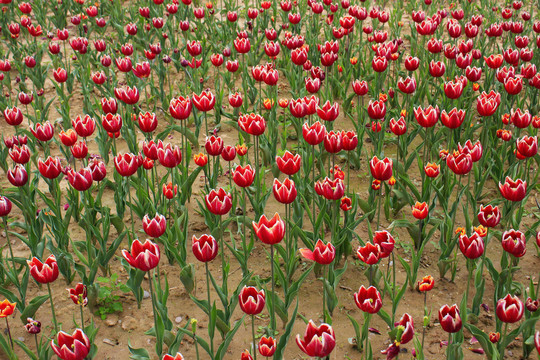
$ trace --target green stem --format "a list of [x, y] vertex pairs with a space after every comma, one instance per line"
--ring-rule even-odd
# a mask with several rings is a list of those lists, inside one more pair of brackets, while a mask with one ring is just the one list
[[255, 332], [255, 327], [254, 323], [255, 317], [256, 316], [252, 315], [252, 331], [253, 347], [253, 351], [254, 359], [256, 360], [257, 358], [257, 350]]
[[9, 318], [5, 317], [6, 323], [7, 331], [11, 346], [12, 351], [14, 348], [13, 342], [10, 330], [8, 319]]
[[19, 280], [14, 259], [14, 256], [8, 232], [8, 223], [7, 216], [4, 216], [3, 219], [4, 223], [4, 227], [6, 236], [6, 240], [9, 248], [13, 270], [13, 274], [17, 282], [17, 286], [19, 284]]
[[57, 333], [59, 332], [58, 327], [58, 325], [55, 312], [53, 300], [50, 284], [51, 283], [47, 283], [48, 292], [49, 296], [50, 303], [51, 305], [51, 309], [53, 321], [55, 328], [55, 333]]
[[[210, 285], [209, 273], [208, 262], [205, 262], [206, 278], [207, 292], [208, 308], [208, 312], [209, 318], [211, 315], [211, 308], [212, 308], [211, 304]], [[213, 355], [214, 353], [214, 342], [212, 337], [211, 339], [211, 351]]]
[[80, 308], [81, 324], [81, 329], [85, 330], [84, 329], [84, 319], [83, 306], [82, 304], [78, 307]]
[[274, 246], [272, 243], [271, 248], [270, 258], [271, 262], [271, 285], [272, 293], [271, 291], [272, 300], [271, 305], [272, 303], [271, 316], [271, 320], [272, 336], [276, 326], [275, 315], [275, 291], [274, 270]]

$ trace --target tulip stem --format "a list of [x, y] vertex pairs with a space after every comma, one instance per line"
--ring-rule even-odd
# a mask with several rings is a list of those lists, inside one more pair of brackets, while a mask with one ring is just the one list
[[[210, 285], [209, 270], [208, 266], [208, 262], [205, 262], [206, 277], [207, 293], [208, 307], [208, 311], [209, 319], [211, 316], [211, 311], [212, 307], [211, 304]], [[213, 338], [211, 338], [211, 351], [213, 355], [214, 353], [214, 345]]]
[[7, 331], [11, 346], [12, 351], [14, 348], [13, 342], [10, 330], [8, 319], [7, 315], [5, 318], [6, 321]]
[[379, 230], [380, 222], [380, 214], [381, 210], [382, 194], [383, 184], [381, 181], [380, 188], [379, 199], [378, 203], [378, 207], [377, 224], [377, 230]]
[[80, 307], [81, 325], [81, 329], [85, 330], [84, 329], [84, 319], [83, 306], [82, 304], [78, 307]]
[[271, 319], [272, 335], [274, 334], [275, 326], [276, 328], [275, 319], [275, 291], [274, 270], [274, 246], [272, 243], [271, 248], [270, 256], [271, 264], [271, 294], [272, 298], [271, 305], [272, 303], [271, 315]]
[[[426, 324], [425, 319], [423, 322], [422, 337], [422, 343], [421, 341], [422, 347], [422, 355], [424, 352], [424, 343]], [[424, 319], [427, 315], [427, 291], [424, 291]]]
[[[39, 355], [40, 352], [40, 348], [37, 337], [37, 334], [34, 334], [34, 338], [36, 347], [36, 351]], [[7, 322], [7, 317], [6, 320]]]
[[[149, 285], [150, 292], [152, 305], [154, 324], [154, 329], [157, 335], [157, 321], [156, 312], [155, 297], [153, 288], [152, 284], [153, 280], [153, 275], [152, 277], [149, 270], [147, 273], [148, 277]], [[161, 354], [157, 354], [160, 356], [161, 356]]]
[[252, 315], [252, 331], [253, 347], [253, 351], [254, 359], [257, 360], [257, 350], [255, 332], [255, 327], [254, 323], [255, 317], [256, 316]]
[[58, 333], [58, 325], [55, 312], [52, 294], [50, 283], [47, 283], [48, 292], [49, 296], [50, 303], [51, 305], [51, 309], [53, 321], [55, 328], [55, 332]]
[[243, 198], [242, 209], [243, 219], [242, 223], [243, 227], [242, 234], [242, 238], [243, 252], [245, 260], [245, 265], [246, 269], [249, 269], [248, 265], [248, 261], [249, 255], [247, 252], [246, 235], [246, 200], [247, 202], [246, 195], [246, 191], [244, 187], [242, 187]]
[[127, 183], [127, 187], [128, 197], [130, 205], [129, 207], [130, 209], [131, 225], [132, 233], [132, 237], [127, 239], [129, 239], [129, 245], [130, 247], [133, 240], [135, 237], [134, 223], [133, 210], [132, 198], [130, 189], [129, 178], [126, 179]]
[[222, 225], [222, 217], [223, 216], [219, 215], [219, 225], [220, 239], [221, 255], [222, 269], [222, 273], [223, 281], [225, 281], [225, 262], [224, 251], [225, 251], [223, 238], [224, 238], [223, 230]]

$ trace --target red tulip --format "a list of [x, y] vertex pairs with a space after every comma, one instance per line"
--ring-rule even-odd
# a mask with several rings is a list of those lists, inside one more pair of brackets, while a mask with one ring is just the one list
[[323, 125], [317, 120], [313, 125], [309, 126], [308, 123], [304, 123], [302, 130], [304, 139], [307, 143], [313, 146], [320, 144], [325, 138], [326, 133], [326, 129], [324, 125]]
[[241, 310], [246, 314], [251, 315], [256, 315], [262, 312], [264, 308], [265, 304], [265, 294], [264, 290], [258, 291], [255, 287], [249, 286], [244, 286], [241, 291], [238, 297]]
[[173, 168], [181, 164], [182, 154], [178, 146], [174, 146], [170, 144], [166, 144], [166, 145], [162, 147], [158, 147], [157, 152], [158, 159], [161, 165], [165, 166], [167, 168]]
[[114, 133], [119, 132], [122, 126], [122, 117], [118, 114], [106, 113], [108, 114], [102, 115], [102, 126], [107, 132]]
[[498, 300], [496, 308], [496, 312], [497, 316], [502, 322], [507, 323], [514, 323], [519, 321], [523, 317], [524, 309], [523, 303], [518, 297], [508, 294], [503, 298]]
[[322, 240], [319, 239], [316, 244], [313, 251], [305, 248], [299, 250], [302, 256], [307, 259], [317, 262], [318, 264], [325, 265], [329, 264], [333, 262], [335, 257], [335, 247], [330, 243], [325, 244]]
[[18, 187], [24, 186], [27, 183], [28, 179], [28, 174], [24, 166], [20, 164], [17, 164], [13, 169], [9, 169], [7, 173], [7, 176], [8, 180], [13, 186]]
[[519, 128], [526, 128], [530, 125], [532, 121], [532, 117], [528, 110], [523, 111], [519, 108], [514, 111], [513, 108], [510, 115], [510, 122], [515, 126]]
[[262, 215], [258, 223], [252, 221], [253, 228], [256, 235], [263, 243], [270, 245], [276, 244], [282, 241], [284, 236], [285, 230], [285, 226], [284, 222], [280, 218], [279, 214], [275, 213], [274, 217], [269, 220], [265, 215]]
[[3, 111], [6, 122], [10, 125], [13, 126], [17, 126], [21, 124], [24, 118], [21, 109], [20, 109], [16, 107], [11, 108], [13, 109], [7, 108]]
[[461, 153], [453, 152], [452, 154], [448, 154], [446, 158], [446, 164], [455, 174], [459, 175], [463, 175], [468, 173], [471, 171], [473, 163], [471, 154], [465, 153]]
[[233, 174], [233, 180], [235, 184], [243, 188], [250, 186], [253, 183], [254, 179], [254, 172], [251, 166], [249, 164], [244, 167], [238, 165]]
[[217, 137], [213, 135], [211, 136], [206, 138], [205, 147], [206, 150], [209, 155], [214, 156], [220, 156], [222, 152], [224, 147], [223, 140], [221, 137]]
[[324, 323], [317, 327], [314, 322], [310, 320], [306, 329], [303, 339], [301, 339], [299, 333], [296, 337], [296, 342], [300, 349], [309, 356], [323, 358], [329, 356], [336, 344], [334, 331], [330, 325]]
[[357, 255], [360, 260], [368, 265], [372, 265], [376, 264], [379, 260], [381, 256], [381, 251], [379, 245], [370, 243], [368, 242], [364, 247], [360, 246], [357, 251]]
[[16, 303], [11, 303], [6, 299], [1, 302], [0, 303], [0, 318], [6, 318], [11, 315], [12, 315], [16, 307]]
[[116, 114], [117, 110], [117, 103], [116, 99], [112, 98], [106, 99], [108, 98], [102, 98], [101, 100], [101, 104], [103, 112], [107, 114], [108, 113]]
[[276, 177], [273, 184], [273, 192], [274, 196], [278, 202], [285, 204], [290, 204], [296, 199], [297, 193], [296, 187], [294, 181], [287, 177], [282, 183]]
[[516, 202], [522, 201], [525, 197], [527, 188], [527, 182], [520, 179], [514, 180], [507, 176], [503, 185], [499, 181], [499, 189], [503, 197], [508, 200]]
[[527, 158], [532, 157], [536, 155], [538, 151], [538, 141], [536, 136], [524, 136], [523, 138], [519, 139], [516, 140], [516, 144], [517, 152], [523, 157]]
[[209, 194], [205, 196], [205, 202], [208, 210], [212, 213], [216, 215], [220, 215], [221, 216], [227, 214], [230, 210], [232, 206], [232, 198], [231, 194], [226, 192], [223, 188], [217, 190], [212, 189]]
[[[162, 360], [184, 360], [184, 359], [183, 355], [179, 352], [177, 352], [177, 353], [174, 357], [171, 355], [167, 354], [163, 356]], [[173, 4], [168, 4], [167, 7], [170, 7], [168, 6]]]
[[366, 81], [362, 81], [357, 79], [358, 80], [354, 80], [352, 84], [353, 90], [357, 96], [363, 96], [367, 94], [368, 90], [368, 85]]
[[164, 234], [166, 229], [166, 225], [167, 225], [165, 216], [156, 213], [156, 215], [152, 219], [146, 214], [143, 218], [143, 229], [147, 235], [154, 238], [158, 238]]
[[315, 190], [320, 196], [324, 196], [328, 200], [337, 200], [341, 199], [344, 195], [344, 184], [342, 179], [336, 177], [333, 181], [327, 177], [322, 181], [315, 182]]
[[53, 70], [53, 76], [57, 83], [62, 83], [67, 81], [67, 73], [65, 69], [59, 68], [55, 70]]
[[71, 170], [67, 173], [68, 181], [72, 187], [79, 191], [84, 191], [88, 190], [91, 186], [93, 182], [93, 177], [91, 169], [89, 167], [85, 168], [82, 168], [78, 171]]
[[198, 110], [203, 112], [207, 112], [214, 108], [215, 102], [216, 101], [215, 96], [210, 90], [206, 90], [201, 93], [201, 95], [193, 94], [192, 99], [193, 103]]
[[190, 115], [192, 110], [192, 103], [189, 97], [179, 96], [181, 97], [171, 99], [169, 107], [169, 111], [172, 117], [176, 119], [181, 120], [187, 119]]
[[414, 114], [417, 121], [422, 127], [426, 128], [433, 127], [437, 122], [439, 115], [439, 110], [438, 106], [432, 107], [431, 105], [426, 108], [418, 107], [414, 109]]
[[407, 126], [405, 120], [403, 116], [402, 116], [396, 121], [394, 118], [390, 119], [390, 123], [389, 123], [391, 131], [397, 136], [400, 136], [406, 133], [407, 129]]
[[247, 133], [251, 135], [258, 136], [263, 134], [265, 130], [266, 126], [265, 119], [261, 115], [252, 113], [250, 114], [243, 115], [238, 118], [238, 122], [240, 129]]
[[88, 153], [88, 148], [85, 141], [79, 141], [72, 146], [70, 150], [74, 158], [79, 159], [85, 159]]
[[474, 143], [474, 144], [469, 140], [468, 139], [463, 147], [458, 142], [458, 151], [462, 153], [468, 153], [472, 156], [471, 157], [473, 163], [479, 161], [482, 156], [483, 150], [483, 149], [482, 145], [479, 140]]
[[441, 77], [444, 75], [446, 68], [444, 63], [439, 61], [435, 62], [436, 61], [432, 60], [429, 65], [429, 71], [432, 77]]
[[465, 110], [459, 109], [459, 110], [455, 107], [447, 113], [446, 110], [442, 110], [441, 115], [441, 121], [443, 125], [451, 129], [455, 129], [461, 126], [464, 120], [466, 114]]
[[106, 176], [107, 171], [106, 168], [105, 164], [103, 161], [96, 158], [94, 158], [89, 161], [89, 165], [88, 166], [92, 173], [92, 177], [93, 181], [102, 181]]
[[30, 130], [34, 137], [38, 140], [42, 142], [46, 142], [52, 139], [52, 138], [54, 134], [54, 128], [50, 122], [48, 121], [47, 121], [43, 124], [38, 123], [30, 126]]
[[429, 212], [429, 208], [426, 202], [421, 202], [423, 203], [416, 202], [414, 206], [412, 208], [412, 213], [414, 217], [420, 220], [424, 219], [428, 216]]
[[501, 243], [504, 250], [514, 256], [519, 258], [525, 255], [526, 251], [526, 239], [524, 234], [520, 231], [519, 231], [513, 229], [503, 232]]
[[82, 283], [78, 283], [75, 287], [75, 288], [68, 289], [71, 300], [77, 305], [82, 306], [86, 306], [88, 302], [87, 291], [87, 287]]
[[352, 151], [357, 147], [358, 143], [358, 138], [357, 134], [353, 131], [343, 131], [342, 130], [341, 135], [343, 150], [348, 151]]
[[407, 76], [407, 78], [403, 79], [404, 78], [400, 77], [397, 84], [400, 91], [401, 91], [406, 94], [413, 94], [416, 89], [416, 85], [417, 87], [416, 81], [414, 77]]
[[299, 154], [294, 155], [287, 150], [282, 157], [276, 155], [276, 162], [278, 167], [281, 172], [287, 175], [293, 175], [299, 171], [301, 163], [301, 158]]
[[12, 207], [12, 202], [7, 197], [3, 196], [0, 195], [0, 217], [4, 217], [8, 215], [11, 211]]
[[62, 167], [59, 157], [52, 158], [50, 155], [45, 161], [41, 161], [41, 157], [38, 161], [38, 169], [41, 175], [49, 179], [53, 179], [57, 178], [60, 174]]
[[377, 156], [374, 156], [370, 162], [370, 170], [373, 177], [374, 178], [380, 181], [384, 181], [389, 180], [392, 176], [392, 170], [393, 164], [392, 160], [386, 157], [379, 160]]
[[395, 323], [394, 326], [397, 327], [399, 326], [403, 328], [403, 331], [401, 333], [401, 338], [396, 340], [401, 344], [405, 344], [409, 342], [413, 338], [414, 334], [414, 325], [413, 318], [407, 313], [405, 313], [398, 322]]
[[496, 227], [499, 223], [501, 218], [501, 214], [498, 207], [496, 206], [489, 205], [485, 207], [482, 205], [480, 205], [480, 209], [477, 216], [480, 224], [488, 228]]
[[372, 119], [377, 120], [382, 119], [385, 117], [386, 113], [386, 106], [384, 102], [385, 101], [379, 100], [370, 100], [367, 108], [368, 116]]
[[368, 287], [367, 289], [362, 285], [357, 293], [354, 293], [354, 299], [357, 306], [360, 310], [366, 313], [373, 314], [377, 313], [382, 307], [382, 301], [381, 296], [379, 292], [376, 287], [372, 286]]
[[483, 255], [484, 249], [484, 243], [482, 238], [475, 232], [470, 237], [464, 234], [459, 236], [459, 245], [460, 249], [464, 256], [470, 259], [475, 259]]
[[440, 166], [434, 163], [427, 163], [427, 164], [424, 168], [424, 170], [427, 176], [431, 178], [435, 178], [439, 175], [440, 171]]
[[33, 256], [32, 260], [27, 260], [28, 265], [32, 276], [38, 283], [45, 284], [50, 283], [54, 281], [58, 278], [59, 272], [58, 265], [56, 259], [54, 255], [50, 255], [43, 264], [38, 258], [34, 257]]
[[233, 108], [237, 108], [241, 106], [242, 106], [243, 101], [242, 96], [240, 93], [236, 92], [237, 93], [231, 94], [228, 97], [229, 103]]
[[339, 152], [343, 149], [342, 134], [343, 133], [331, 131], [326, 133], [326, 135], [324, 139], [324, 145], [327, 152], [332, 153], [334, 154]]
[[131, 105], [132, 105], [136, 104], [139, 100], [139, 92], [137, 88], [137, 87], [130, 88], [129, 86], [124, 86], [120, 88], [115, 88], [114, 91], [116, 98], [117, 98], [126, 104]]
[[373, 244], [380, 246], [380, 253], [379, 257], [384, 258], [388, 257], [393, 251], [395, 245], [395, 241], [392, 235], [386, 230], [376, 231], [372, 240]]
[[333, 121], [338, 117], [339, 113], [339, 106], [337, 102], [332, 103], [331, 105], [330, 101], [326, 101], [326, 103], [322, 106], [324, 107], [317, 107], [317, 114], [321, 120], [330, 121], [328, 122]]
[[241, 356], [241, 360], [253, 360], [253, 358], [249, 352], [248, 350], [244, 350], [244, 352], [242, 352]]
[[117, 171], [120, 175], [125, 177], [133, 175], [139, 167], [139, 163], [138, 156], [130, 153], [123, 154], [119, 154], [114, 157], [114, 164]]
[[147, 272], [151, 270], [157, 266], [159, 262], [160, 258], [160, 251], [159, 246], [148, 239], [147, 238], [143, 245], [137, 238], [132, 243], [130, 252], [126, 250], [122, 250], [122, 255], [127, 262], [133, 267], [142, 271]]
[[495, 92], [492, 90], [489, 94], [484, 92], [477, 98], [477, 110], [480, 116], [484, 116], [485, 117], [493, 115], [497, 109], [500, 104], [501, 100], [500, 94]]
[[85, 359], [89, 352], [91, 347], [90, 341], [82, 329], [76, 329], [74, 333], [70, 335], [62, 331], [57, 334], [57, 340], [51, 340], [51, 347], [56, 355], [63, 360], [81, 360]]
[[226, 145], [228, 146], [224, 146], [223, 151], [222, 149], [221, 155], [224, 161], [229, 162], [233, 161], [234, 160], [236, 156], [236, 152], [235, 147], [231, 145]]
[[443, 330], [449, 333], [454, 333], [460, 331], [462, 327], [462, 322], [458, 306], [455, 304], [450, 307], [447, 305], [442, 306], [439, 311], [439, 321]]
[[194, 236], [192, 238], [192, 249], [193, 253], [198, 260], [205, 263], [213, 260], [218, 254], [219, 248], [218, 243], [214, 237], [210, 235], [205, 234], [198, 238]]
[[18, 145], [13, 145], [13, 147], [9, 149], [9, 155], [14, 162], [18, 164], [26, 164], [30, 159], [30, 150], [26, 144], [24, 144], [19, 147]]
[[275, 338], [262, 336], [259, 342], [258, 347], [259, 353], [263, 356], [269, 358], [267, 357], [272, 357], [276, 350], [276, 342]]

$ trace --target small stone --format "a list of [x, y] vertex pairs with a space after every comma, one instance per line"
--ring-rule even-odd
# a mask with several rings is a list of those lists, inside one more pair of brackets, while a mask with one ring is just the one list
[[105, 338], [104, 340], [103, 338], [103, 343], [107, 344], [111, 346], [116, 346], [120, 343], [116, 340], [112, 340]]
[[143, 294], [143, 299], [147, 299], [150, 298], [150, 294], [149, 292], [145, 290]]
[[25, 340], [25, 338], [23, 337], [18, 337], [18, 339], [20, 342], [24, 342]]
[[122, 329], [125, 331], [132, 331], [136, 329], [138, 325], [138, 321], [134, 318], [130, 316], [127, 316], [123, 318], [122, 323]]
[[182, 322], [183, 318], [184, 317], [179, 316], [175, 318], [175, 322], [178, 324]]
[[118, 316], [114, 315], [109, 315], [105, 321], [105, 323], [108, 327], [112, 327], [118, 324], [119, 323]]

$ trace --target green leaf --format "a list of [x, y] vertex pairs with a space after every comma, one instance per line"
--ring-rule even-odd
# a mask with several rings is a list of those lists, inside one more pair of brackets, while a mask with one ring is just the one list
[[30, 317], [33, 318], [35, 314], [42, 304], [49, 299], [49, 295], [47, 294], [48, 295], [43, 295], [36, 297], [30, 301], [30, 302], [25, 308], [20, 317], [21, 321], [26, 322], [26, 319]]

